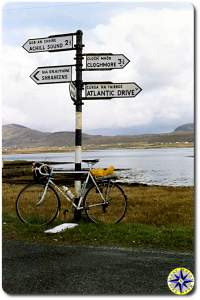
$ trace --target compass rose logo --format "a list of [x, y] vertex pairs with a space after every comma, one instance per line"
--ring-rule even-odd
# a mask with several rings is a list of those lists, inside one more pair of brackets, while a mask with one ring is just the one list
[[178, 295], [185, 295], [187, 294], [193, 289], [194, 285], [194, 277], [191, 271], [187, 269], [182, 267], [183, 268], [177, 268], [172, 270], [169, 274], [167, 281], [169, 289], [174, 293]]

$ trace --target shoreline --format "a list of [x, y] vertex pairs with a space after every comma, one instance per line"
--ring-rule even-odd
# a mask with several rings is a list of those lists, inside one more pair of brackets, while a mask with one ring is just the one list
[[[12, 184], [25, 184], [29, 183], [34, 182], [31, 165], [32, 167], [33, 160], [26, 160], [22, 159], [24, 160], [11, 160], [3, 161], [2, 176], [2, 185], [3, 183]], [[178, 184], [176, 185], [155, 184], [133, 181], [135, 182], [128, 182], [124, 180], [124, 181], [120, 179], [116, 181], [121, 185], [128, 188], [135, 187], [146, 187], [151, 188], [155, 187], [160, 188], [160, 187], [165, 188], [194, 188], [196, 184], [190, 185], [182, 185]], [[73, 185], [74, 180], [74, 176], [71, 174], [57, 174], [54, 180], [58, 183], [62, 184], [66, 183], [66, 179], [67, 180], [69, 184]], [[59, 162], [45, 161], [44, 163], [49, 165], [54, 164], [62, 164], [65, 162]], [[114, 171], [121, 171], [124, 169], [117, 169]], [[70, 171], [74, 171], [73, 167], [72, 169], [67, 170]], [[72, 164], [70, 163], [65, 163], [68, 164]]]
[[[177, 142], [175, 143], [169, 143], [161, 144], [163, 143], [147, 144], [142, 143], [134, 144], [120, 144], [116, 145], [116, 144], [105, 145], [95, 146], [97, 145], [84, 146], [82, 147], [82, 151], [88, 152], [87, 151], [110, 150], [114, 150], [133, 149], [133, 150], [138, 149], [156, 149], [183, 148], [194, 148], [194, 144], [191, 142], [185, 143], [187, 142]], [[76, 148], [72, 147], [38, 147], [34, 148], [25, 148], [9, 149], [5, 149], [7, 148], [2, 149], [2, 155], [6, 155], [25, 154], [46, 153], [57, 153], [74, 152]]]

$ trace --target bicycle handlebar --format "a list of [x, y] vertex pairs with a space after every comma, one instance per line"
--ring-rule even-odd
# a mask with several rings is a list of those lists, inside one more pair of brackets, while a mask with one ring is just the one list
[[[36, 168], [39, 172], [40, 174], [44, 176], [48, 176], [52, 173], [53, 169], [53, 168], [46, 164], [42, 164], [40, 167], [36, 167]], [[47, 166], [47, 170], [51, 171], [50, 172], [44, 173], [42, 172], [42, 168], [44, 168], [44, 170]]]

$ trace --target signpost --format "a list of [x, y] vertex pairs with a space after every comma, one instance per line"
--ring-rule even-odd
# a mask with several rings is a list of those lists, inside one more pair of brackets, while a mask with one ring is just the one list
[[47, 51], [49, 52], [53, 52], [70, 50], [74, 49], [73, 40], [73, 35], [75, 34], [62, 34], [60, 35], [53, 35], [48, 37], [42, 38], [31, 39], [27, 40], [25, 44], [22, 46], [26, 51], [30, 53], [43, 52]]
[[122, 54], [102, 53], [93, 53], [89, 54], [84, 54], [84, 55], [86, 58], [86, 70], [89, 71], [100, 70], [104, 70], [121, 69], [125, 67], [130, 61], [126, 56]]
[[[76, 31], [76, 46], [75, 44], [76, 52], [76, 58], [75, 56], [76, 64], [76, 79], [75, 83], [76, 89], [76, 101], [74, 102], [76, 110], [75, 121], [75, 171], [81, 171], [81, 165], [82, 157], [81, 159], [82, 149], [82, 104], [83, 106], [82, 99], [82, 91], [83, 87], [82, 74], [82, 62], [83, 58], [82, 53], [82, 49], [84, 46], [82, 43], [82, 36], [83, 34], [81, 30]], [[79, 199], [78, 198], [80, 193], [81, 187], [81, 182], [79, 179], [79, 174], [75, 174], [75, 185], [76, 197], [75, 202], [78, 206]], [[81, 215], [81, 211], [79, 210], [75, 210], [74, 213], [74, 219], [76, 220], [80, 219]]]
[[101, 99], [122, 98], [127, 98], [134, 97], [140, 93], [142, 89], [135, 83], [133, 82], [122, 83], [102, 82], [92, 82], [90, 83], [85, 83], [85, 96], [84, 100], [91, 99]]
[[38, 67], [30, 76], [32, 80], [38, 84], [45, 84], [60, 83], [64, 83], [71, 82], [72, 78], [72, 66], [62, 65], [64, 66], [54, 66], [42, 67]]
[[[82, 50], [84, 46], [82, 42], [82, 38], [83, 34], [81, 30], [78, 30], [74, 33], [56, 35], [52, 35], [48, 37], [32, 39], [27, 40], [23, 47], [28, 53], [46, 52], [55, 52], [71, 50], [76, 50], [76, 54], [75, 58], [76, 62], [75, 66], [76, 70], [76, 80], [72, 81], [72, 65], [38, 67], [30, 76], [32, 80], [38, 84], [69, 83], [69, 88], [70, 96], [74, 103], [76, 112], [75, 119], [75, 124], [76, 128], [75, 133], [75, 171], [81, 171], [82, 135], [82, 110], [83, 100], [101, 99], [103, 100], [115, 98], [127, 98], [134, 97], [140, 93], [142, 89], [134, 82], [119, 83], [105, 82], [83, 82], [82, 77], [82, 71], [102, 71], [116, 69], [123, 69], [130, 61], [124, 54], [100, 53], [93, 53], [83, 54]], [[79, 174], [75, 174], [75, 188], [76, 194], [75, 203], [78, 204], [78, 199], [81, 187], [81, 183]], [[79, 210], [75, 210], [74, 215], [74, 219], [79, 219], [81, 215]], [[85, 70], [82, 62], [85, 56], [86, 60]], [[82, 92], [85, 88], [85, 97], [82, 97]], [[74, 35], [77, 38], [74, 45]]]

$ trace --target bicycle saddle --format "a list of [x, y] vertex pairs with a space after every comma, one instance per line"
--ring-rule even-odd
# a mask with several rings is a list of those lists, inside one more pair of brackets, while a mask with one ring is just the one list
[[82, 161], [82, 162], [87, 163], [95, 164], [99, 162], [99, 159], [85, 159], [83, 160]]

